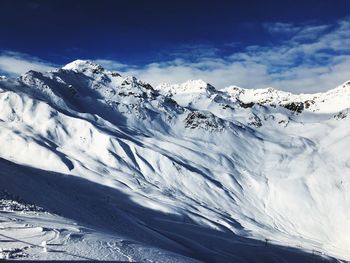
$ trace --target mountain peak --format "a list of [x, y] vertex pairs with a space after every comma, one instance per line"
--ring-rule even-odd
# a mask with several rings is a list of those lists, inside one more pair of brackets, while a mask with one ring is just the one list
[[164, 83], [157, 86], [157, 90], [158, 89], [164, 92], [169, 92], [174, 94], [179, 93], [194, 93], [203, 92], [207, 90], [211, 91], [215, 91], [217, 89], [210, 84], [200, 79], [196, 79], [198, 80], [189, 80], [183, 83], [179, 84], [170, 84]]
[[62, 69], [69, 70], [80, 71], [84, 72], [88, 70], [90, 70], [94, 72], [92, 73], [96, 73], [104, 71], [104, 68], [100, 65], [87, 60], [81, 60], [79, 59], [69, 63], [63, 67], [62, 68]]
[[206, 87], [206, 86], [208, 83], [201, 79], [192, 80], [194, 79], [190, 80], [188, 80], [180, 85], [188, 85], [201, 86]]
[[196, 79], [198, 80], [189, 80], [179, 85], [184, 91], [193, 92], [204, 90], [208, 88], [212, 88], [216, 89], [213, 86], [206, 82], [201, 79]]

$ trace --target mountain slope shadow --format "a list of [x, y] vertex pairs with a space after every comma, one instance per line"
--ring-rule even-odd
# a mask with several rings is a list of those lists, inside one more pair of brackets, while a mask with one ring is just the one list
[[133, 242], [139, 243], [163, 249], [205, 262], [318, 262], [322, 261], [331, 262], [336, 260], [332, 258], [327, 258], [316, 255], [294, 248], [280, 246], [235, 235], [228, 231], [219, 231], [204, 227], [188, 220], [184, 221], [183, 217], [165, 213], [140, 206], [127, 195], [116, 189], [93, 182], [76, 176], [51, 172], [13, 163], [0, 157], [0, 190], [5, 190], [43, 208], [48, 211], [73, 220], [91, 229]]

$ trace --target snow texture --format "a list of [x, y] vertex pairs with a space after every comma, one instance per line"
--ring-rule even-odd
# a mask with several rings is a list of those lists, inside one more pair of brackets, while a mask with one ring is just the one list
[[296, 95], [272, 89], [248, 90], [233, 86], [220, 90], [200, 80], [194, 80], [178, 85], [164, 84], [154, 87], [133, 77], [125, 77], [88, 61], [77, 60], [61, 68], [48, 72], [30, 71], [16, 79], [0, 78], [0, 259], [25, 259], [110, 260], [140, 262], [307, 262], [350, 260], [350, 150], [350, 116], [350, 81], [325, 93]]

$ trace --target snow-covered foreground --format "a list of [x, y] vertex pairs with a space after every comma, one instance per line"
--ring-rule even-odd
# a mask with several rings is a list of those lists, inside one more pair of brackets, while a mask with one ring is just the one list
[[0, 78], [0, 246], [0, 257], [23, 259], [92, 259], [146, 262], [304, 262], [350, 260], [350, 198], [349, 189], [350, 153], [350, 119], [349, 114], [350, 82], [324, 94], [295, 95], [271, 89], [252, 90], [230, 87], [220, 91], [202, 81], [189, 81], [180, 85], [161, 85], [155, 88], [132, 77], [124, 77], [86, 61], [76, 61], [60, 69], [45, 73], [31, 71], [16, 79]]

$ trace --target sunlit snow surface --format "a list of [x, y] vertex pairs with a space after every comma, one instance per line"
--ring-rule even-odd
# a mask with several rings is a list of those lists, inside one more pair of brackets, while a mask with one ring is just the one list
[[16, 79], [0, 78], [0, 258], [37, 259], [113, 260], [143, 262], [304, 262], [350, 260], [350, 150], [350, 120], [348, 108], [350, 104], [350, 83], [346, 83], [326, 93], [296, 95], [271, 89], [252, 90], [230, 87], [220, 91], [202, 81], [191, 81], [178, 85], [162, 84], [155, 88], [133, 77], [124, 77], [89, 62], [79, 60], [53, 71], [45, 73], [31, 71]]

